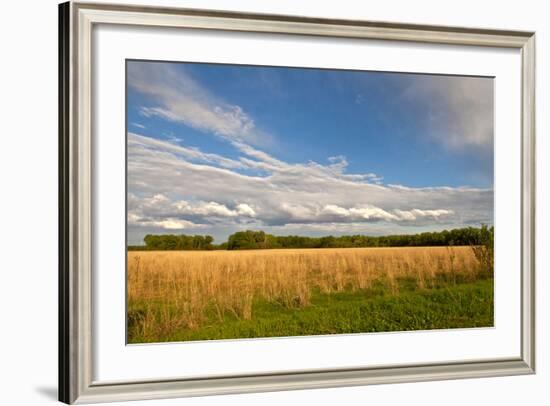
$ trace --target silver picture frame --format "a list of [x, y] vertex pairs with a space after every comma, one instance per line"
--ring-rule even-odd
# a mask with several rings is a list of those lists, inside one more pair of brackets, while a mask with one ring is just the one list
[[[527, 32], [360, 21], [325, 19], [191, 9], [184, 9], [68, 2], [59, 7], [59, 400], [68, 404], [288, 390], [425, 381], [450, 379], [533, 374], [535, 370], [535, 54], [535, 32]], [[280, 33], [300, 35], [386, 40], [512, 48], [521, 51], [521, 328], [521, 354], [516, 358], [485, 360], [463, 360], [459, 362], [316, 370], [202, 378], [106, 383], [93, 381], [92, 300], [92, 140], [92, 29], [96, 24], [203, 29], [255, 33]]]

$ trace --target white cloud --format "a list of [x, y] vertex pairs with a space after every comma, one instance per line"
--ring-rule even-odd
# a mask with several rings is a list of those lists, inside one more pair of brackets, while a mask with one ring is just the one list
[[349, 210], [346, 209], [335, 205], [330, 204], [325, 206], [324, 205], [323, 211], [324, 213], [328, 213], [330, 215], [334, 215], [344, 217], [348, 217], [350, 213], [349, 214]]
[[238, 214], [251, 217], [255, 217], [257, 215], [256, 214], [252, 207], [251, 207], [247, 204], [243, 203], [236, 205], [236, 210]]
[[175, 219], [165, 219], [167, 220], [156, 221], [150, 222], [150, 225], [157, 226], [165, 229], [172, 230], [179, 230], [193, 228], [199, 228], [201, 227], [191, 222], [185, 220]]
[[319, 212], [317, 217], [321, 218], [326, 217], [328, 221], [333, 221], [337, 220], [350, 222], [380, 220], [400, 222], [403, 221], [412, 221], [423, 218], [428, 218], [437, 219], [455, 213], [451, 210], [442, 209], [430, 210], [422, 210], [418, 209], [404, 210], [396, 209], [389, 211], [370, 205], [363, 205], [346, 208], [331, 204], [323, 207], [323, 209]]
[[213, 133], [225, 139], [236, 141], [243, 141], [253, 144], [262, 145], [271, 142], [271, 138], [256, 127], [253, 119], [239, 106], [228, 103], [214, 96], [201, 86], [185, 71], [183, 66], [174, 67], [167, 64], [157, 64], [149, 62], [130, 62], [128, 66], [128, 86], [150, 97], [156, 105], [142, 107], [140, 113], [146, 117], [157, 116], [170, 121], [179, 122], [201, 131]]
[[420, 217], [432, 217], [436, 218], [447, 215], [449, 215], [455, 213], [451, 210], [440, 209], [436, 210], [426, 210], [414, 209], [410, 212], [414, 215]]
[[155, 220], [145, 219], [134, 213], [128, 213], [128, 225], [134, 227], [141, 228], [145, 227], [162, 229], [167, 230], [175, 230], [198, 229], [206, 227], [200, 224], [196, 224], [190, 221], [174, 218], [167, 218], [159, 220]]
[[142, 149], [147, 149], [156, 152], [162, 152], [162, 151], [176, 155], [186, 160], [210, 164], [214, 164], [225, 168], [242, 169], [248, 167], [240, 162], [216, 154], [204, 153], [195, 148], [189, 148], [180, 146], [173, 143], [157, 140], [153, 138], [143, 136], [133, 133], [129, 133], [128, 138], [128, 143], [129, 147], [138, 147]]
[[427, 75], [415, 77], [403, 94], [404, 100], [424, 110], [421, 117], [424, 117], [423, 129], [431, 139], [452, 149], [479, 148], [492, 151], [493, 142], [494, 124], [493, 78], [460, 77]]
[[[140, 197], [130, 192], [128, 199], [128, 223], [130, 226], [166, 229], [174, 230], [179, 229], [202, 229], [209, 226], [205, 222], [206, 219], [209, 224], [214, 224], [219, 222], [226, 218], [241, 219], [253, 218], [256, 214], [252, 208], [248, 204], [242, 203], [236, 205], [234, 209], [230, 209], [226, 205], [213, 201], [206, 202], [202, 201], [196, 202], [191, 202], [184, 200], [179, 200], [173, 201], [168, 196], [158, 193], [150, 197]], [[195, 222], [199, 219], [200, 223]]]

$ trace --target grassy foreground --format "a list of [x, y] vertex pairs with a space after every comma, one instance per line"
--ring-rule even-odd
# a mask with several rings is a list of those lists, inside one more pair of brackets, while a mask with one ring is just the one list
[[493, 278], [488, 278], [470, 282], [450, 284], [442, 279], [433, 289], [418, 289], [412, 280], [401, 280], [399, 294], [389, 294], [382, 284], [372, 288], [350, 292], [325, 293], [313, 292], [310, 306], [294, 309], [264, 300], [258, 300], [253, 305], [253, 319], [243, 320], [235, 316], [230, 316], [220, 323], [214, 311], [207, 312], [205, 323], [200, 328], [184, 328], [176, 329], [162, 336], [141, 336], [130, 320], [129, 327], [129, 343], [184, 341], [267, 337], [375, 332], [482, 327], [493, 326]]
[[405, 247], [395, 248], [292, 249], [235, 251], [153, 251], [128, 253], [128, 342], [136, 343], [231, 338], [242, 338], [305, 335], [488, 326], [492, 325], [492, 268], [475, 247]]

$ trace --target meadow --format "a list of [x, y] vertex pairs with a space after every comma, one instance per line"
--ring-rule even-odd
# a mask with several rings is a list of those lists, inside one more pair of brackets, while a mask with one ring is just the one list
[[493, 326], [493, 274], [480, 247], [455, 246], [451, 247], [403, 247], [246, 250], [232, 251], [128, 251], [128, 343], [134, 343], [328, 334]]

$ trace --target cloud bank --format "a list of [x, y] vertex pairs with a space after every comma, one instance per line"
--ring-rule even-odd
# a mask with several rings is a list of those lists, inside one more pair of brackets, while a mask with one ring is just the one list
[[[232, 159], [187, 148], [134, 133], [128, 133], [128, 217], [129, 231], [138, 239], [148, 231], [178, 230], [182, 232], [212, 233], [223, 239], [219, 230], [234, 230], [250, 228], [261, 228], [272, 232], [291, 230], [307, 233], [312, 230], [325, 233], [364, 232], [374, 229], [384, 232], [400, 232], [401, 227], [416, 227], [492, 223], [492, 189], [438, 187], [411, 188], [400, 185], [384, 185], [377, 183], [379, 177], [374, 174], [346, 173], [347, 163], [343, 157], [329, 160], [326, 164], [314, 162], [291, 164], [277, 159], [248, 145], [240, 145], [241, 157]], [[263, 175], [254, 174], [259, 167]], [[376, 223], [377, 227], [368, 227]]]

